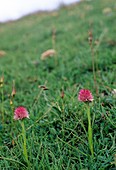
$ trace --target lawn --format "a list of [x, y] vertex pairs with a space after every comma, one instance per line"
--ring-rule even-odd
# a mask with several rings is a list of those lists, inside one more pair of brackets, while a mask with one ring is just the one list
[[[77, 170], [116, 170], [116, 42], [115, 38], [116, 28], [116, 4], [115, 0], [93, 0], [88, 1], [83, 1], [77, 4], [61, 8], [60, 10], [49, 13], [37, 13], [25, 17], [17, 21], [0, 24], [0, 170]], [[14, 110], [21, 105], [29, 111], [29, 119], [18, 120], [14, 120]], [[82, 102], [78, 100], [78, 96], [81, 89], [87, 89], [91, 91], [94, 99], [92, 102]], [[54, 49], [55, 53], [52, 57], [47, 56], [43, 61], [40, 55], [48, 49]], [[90, 119], [88, 119], [88, 107], [90, 110]], [[91, 145], [89, 136], [92, 130]], [[91, 151], [90, 146], [93, 146], [93, 155]], [[87, 128], [90, 120], [91, 128]]]

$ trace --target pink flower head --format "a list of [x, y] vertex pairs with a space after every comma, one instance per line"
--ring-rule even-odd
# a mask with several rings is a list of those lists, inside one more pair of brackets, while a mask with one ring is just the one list
[[81, 89], [78, 96], [78, 100], [84, 102], [88, 102], [86, 101], [92, 102], [94, 100], [92, 94], [89, 90], [85, 89]]
[[29, 115], [27, 109], [25, 107], [19, 106], [21, 107], [17, 107], [14, 112], [14, 119], [16, 120], [20, 120], [24, 118], [29, 118]]

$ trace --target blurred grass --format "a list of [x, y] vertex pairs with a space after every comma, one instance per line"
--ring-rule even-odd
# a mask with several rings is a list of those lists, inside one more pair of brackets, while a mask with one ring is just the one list
[[[15, 79], [16, 93], [14, 104], [15, 107], [22, 105], [28, 108], [30, 115], [30, 120], [25, 120], [27, 131], [28, 150], [29, 158], [33, 170], [39, 169], [52, 170], [58, 170], [62, 169], [71, 170], [106, 170], [115, 169], [116, 161], [114, 164], [116, 149], [115, 143], [116, 131], [116, 116], [115, 97], [111, 91], [116, 88], [115, 80], [116, 66], [116, 45], [115, 34], [116, 30], [115, 15], [116, 2], [113, 0], [95, 0], [93, 1], [84, 1], [80, 3], [66, 7], [62, 7], [59, 11], [55, 11], [51, 13], [37, 13], [23, 18], [17, 21], [0, 24], [0, 50], [6, 51], [6, 55], [0, 57], [0, 75], [4, 74], [4, 102], [5, 122], [2, 123], [0, 114], [0, 169], [8, 169], [12, 170], [19, 169], [26, 169], [26, 164], [24, 161], [22, 153], [21, 130], [18, 122], [12, 122], [13, 114], [10, 107], [10, 103], [9, 95], [12, 90], [12, 83]], [[94, 146], [95, 157], [92, 159], [88, 148], [87, 137], [87, 122], [86, 111], [82, 103], [77, 102], [77, 94], [80, 88], [87, 88], [91, 90], [94, 96], [94, 102], [91, 108], [93, 126]], [[93, 79], [91, 55], [90, 47], [88, 43], [88, 32], [90, 29], [93, 33], [93, 40], [101, 43], [98, 46], [94, 45], [95, 50], [97, 84], [100, 96], [96, 96]], [[50, 48], [53, 48], [52, 39], [52, 32], [55, 27], [56, 33], [55, 49], [57, 52], [57, 64], [55, 57], [49, 58], [45, 61], [41, 61], [41, 53]], [[44, 91], [37, 86], [45, 84], [50, 90]], [[64, 90], [64, 99], [61, 98], [61, 91]], [[0, 100], [2, 106], [2, 98], [0, 94]], [[0, 113], [2, 113], [1, 105], [0, 107]]]

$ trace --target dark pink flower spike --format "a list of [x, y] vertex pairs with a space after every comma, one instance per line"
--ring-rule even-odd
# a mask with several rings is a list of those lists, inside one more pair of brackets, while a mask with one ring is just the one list
[[21, 120], [25, 118], [29, 118], [29, 115], [27, 109], [25, 107], [19, 106], [21, 107], [17, 107], [14, 112], [14, 119], [17, 120]]
[[84, 102], [88, 102], [86, 101], [92, 102], [94, 100], [92, 94], [89, 90], [85, 89], [81, 89], [78, 96], [78, 100]]

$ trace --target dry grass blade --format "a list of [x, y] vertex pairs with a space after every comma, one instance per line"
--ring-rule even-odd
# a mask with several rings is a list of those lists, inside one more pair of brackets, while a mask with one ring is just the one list
[[50, 49], [46, 51], [41, 54], [41, 60], [44, 60], [55, 55], [56, 53], [57, 52], [53, 49]]
[[0, 57], [4, 56], [5, 54], [6, 56], [6, 52], [2, 50], [0, 50]]

